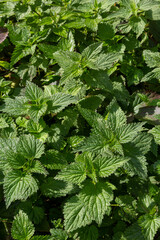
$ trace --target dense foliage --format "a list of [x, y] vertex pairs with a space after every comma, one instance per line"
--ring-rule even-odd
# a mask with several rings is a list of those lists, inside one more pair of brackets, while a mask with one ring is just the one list
[[160, 239], [160, 187], [160, 153], [159, 149], [160, 139], [160, 28], [160, 0], [7, 0], [0, 0], [0, 143], [0, 239], [29, 240], [145, 240]]

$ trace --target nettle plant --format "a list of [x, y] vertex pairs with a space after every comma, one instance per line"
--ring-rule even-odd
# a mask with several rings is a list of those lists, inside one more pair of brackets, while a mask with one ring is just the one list
[[160, 0], [154, 0], [50, 0], [8, 1], [2, 0], [0, 11], [0, 149], [0, 233], [1, 239], [28, 240], [96, 240], [106, 239], [111, 240], [159, 240], [160, 216], [159, 190], [160, 174], [159, 146], [160, 142], [160, 120], [159, 95], [160, 63], [159, 42]]

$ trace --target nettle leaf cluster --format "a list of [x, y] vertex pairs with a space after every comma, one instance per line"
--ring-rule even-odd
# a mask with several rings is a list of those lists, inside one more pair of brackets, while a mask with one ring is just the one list
[[160, 205], [159, 201], [160, 165], [159, 155], [160, 133], [160, 89], [159, 85], [160, 73], [160, 32], [159, 28], [160, 14], [160, 0], [31, 0], [27, 1], [1, 0], [0, 7], [0, 33], [3, 38], [3, 29], [8, 33], [8, 37], [1, 40], [0, 49], [0, 224], [0, 239], [31, 240], [149, 240], [160, 239]]

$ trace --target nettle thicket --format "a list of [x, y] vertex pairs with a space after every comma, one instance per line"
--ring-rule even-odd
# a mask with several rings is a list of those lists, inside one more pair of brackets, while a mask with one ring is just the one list
[[160, 240], [160, 201], [160, 162], [159, 155], [160, 133], [160, 87], [159, 83], [160, 75], [160, 0], [155, 0], [5, 0], [0, 0], [0, 148], [0, 239], [31, 240], [150, 240], [156, 239]]

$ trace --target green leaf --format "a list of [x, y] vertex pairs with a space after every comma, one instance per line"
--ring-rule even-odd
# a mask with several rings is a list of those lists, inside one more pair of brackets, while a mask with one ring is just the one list
[[116, 62], [117, 63], [120, 59], [121, 61], [121, 59], [123, 55], [124, 54], [120, 52], [114, 53], [110, 52], [112, 53], [102, 54], [100, 54], [96, 60], [93, 64], [94, 65], [90, 68], [92, 68], [96, 70], [102, 69], [103, 70], [112, 68]]
[[153, 52], [149, 50], [144, 50], [143, 53], [144, 58], [147, 65], [147, 66], [151, 68], [156, 67], [160, 67], [160, 53], [158, 52]]
[[104, 182], [99, 182], [95, 184], [89, 181], [87, 181], [84, 186], [84, 187], [77, 196], [72, 197], [65, 205], [64, 207], [65, 229], [68, 231], [72, 231], [90, 224], [93, 220], [97, 222], [99, 224], [101, 224], [104, 215], [113, 198], [113, 195], [112, 190], [108, 184]]
[[54, 59], [54, 55], [53, 55], [56, 51], [57, 53], [57, 46], [53, 46], [48, 44], [43, 43], [39, 43], [41, 44], [38, 44], [38, 48], [42, 51], [47, 58]]
[[[112, 136], [108, 136], [108, 138], [106, 140], [105, 137], [100, 135], [101, 134], [96, 133], [94, 134], [92, 134], [87, 138], [81, 142], [75, 147], [75, 151], [80, 151], [84, 152], [89, 151], [93, 152], [102, 150], [102, 152], [109, 149], [109, 145], [108, 144]], [[109, 131], [109, 134], [108, 135], [111, 133]]]
[[95, 110], [100, 107], [104, 99], [105, 98], [101, 95], [96, 95], [98, 96], [88, 96], [87, 98], [83, 98], [79, 103], [81, 107], [89, 109], [94, 111]]
[[9, 127], [9, 126], [5, 119], [1, 117], [0, 118], [0, 129], [4, 128]]
[[60, 170], [68, 165], [67, 164], [67, 163], [65, 154], [62, 153], [56, 150], [52, 149], [49, 150], [44, 153], [46, 154], [41, 157], [41, 163], [47, 168], [52, 170], [55, 169], [60, 169]]
[[138, 221], [138, 223], [140, 226], [142, 230], [144, 236], [146, 240], [153, 240], [155, 235], [157, 231], [160, 226], [160, 217], [153, 216], [148, 214], [141, 216]]
[[142, 178], [146, 178], [147, 176], [147, 163], [146, 159], [144, 155], [145, 154], [149, 151], [151, 144], [151, 140], [152, 140], [151, 136], [144, 133], [140, 133], [132, 140], [133, 141], [123, 145], [124, 153], [126, 157], [127, 155], [130, 159], [125, 165], [125, 166], [131, 174], [132, 175], [136, 174]]
[[100, 23], [98, 26], [98, 32], [97, 32], [99, 37], [101, 37], [99, 38], [103, 40], [112, 39], [114, 37], [114, 33], [115, 34], [113, 25], [112, 25], [108, 23]]
[[23, 64], [19, 65], [17, 73], [20, 78], [21, 79], [25, 82], [29, 80], [30, 81], [32, 81], [33, 78], [36, 77], [37, 71], [37, 69], [35, 65], [28, 63], [27, 64]]
[[86, 173], [84, 164], [77, 163], [73, 163], [71, 164], [56, 175], [55, 179], [61, 180], [72, 183], [79, 184], [85, 180], [86, 178]]
[[138, 38], [143, 32], [147, 23], [148, 22], [144, 19], [146, 18], [141, 17], [133, 16], [130, 18], [129, 24], [132, 26], [132, 30], [136, 33], [137, 37]]
[[0, 66], [6, 69], [10, 69], [10, 65], [9, 62], [5, 61], [0, 61]]
[[78, 63], [79, 64], [81, 60], [81, 56], [80, 54], [76, 52], [73, 52], [60, 50], [54, 53], [54, 55], [55, 60], [56, 60], [60, 67], [64, 69], [64, 70], [69, 67], [71, 68], [73, 68], [71, 67], [75, 65], [76, 67]]
[[68, 235], [67, 232], [62, 229], [56, 229], [52, 228], [54, 229], [50, 229], [50, 232], [53, 240], [67, 240], [68, 239]]
[[8, 150], [5, 157], [7, 162], [8, 162], [12, 169], [21, 169], [26, 163], [27, 162], [23, 155], [16, 153], [11, 150], [9, 152]]
[[92, 70], [88, 71], [85, 75], [85, 80], [88, 85], [95, 88], [99, 88], [104, 90], [107, 91], [112, 91], [112, 83], [106, 71], [99, 71]]
[[44, 152], [44, 146], [43, 142], [42, 142], [34, 137], [33, 135], [21, 135], [20, 138], [18, 145], [18, 149], [17, 149], [19, 153], [23, 155], [25, 157], [29, 159], [40, 158], [41, 156]]
[[19, 3], [18, 3], [15, 8], [15, 10], [14, 8], [15, 14], [17, 18], [18, 19], [25, 19], [25, 17], [26, 17], [30, 14], [31, 10], [31, 7], [26, 5], [22, 5]]
[[159, 0], [157, 3], [157, 6], [155, 6], [151, 9], [150, 9], [145, 13], [147, 14], [145, 14], [148, 19], [156, 21], [160, 20], [160, 13]]
[[49, 106], [49, 111], [55, 113], [59, 112], [69, 105], [70, 104], [75, 102], [75, 97], [71, 95], [63, 93], [57, 93], [52, 96], [50, 101], [48, 102]]
[[107, 111], [108, 113], [106, 117], [107, 121], [106, 125], [107, 125], [114, 131], [115, 131], [120, 127], [122, 127], [123, 128], [126, 124], [127, 119], [124, 112], [122, 110], [119, 106], [115, 100], [114, 98], [107, 108]]
[[139, 197], [137, 204], [137, 210], [142, 213], [148, 213], [149, 211], [153, 211], [151, 210], [155, 207], [155, 203], [153, 198], [147, 194], [144, 193], [143, 195]]
[[70, 194], [74, 192], [75, 188], [73, 184], [64, 182], [65, 181], [56, 180], [50, 177], [42, 184], [41, 188], [42, 194], [50, 198], [55, 198], [65, 196], [68, 194]]
[[14, 217], [14, 221], [13, 222], [11, 231], [12, 233], [12, 237], [17, 240], [28, 240], [33, 236], [34, 232], [35, 231], [34, 226], [30, 220], [29, 219], [26, 213], [24, 213], [21, 209], [18, 214]]
[[26, 126], [27, 130], [32, 133], [38, 133], [42, 132], [46, 125], [44, 121], [41, 119], [40, 119], [38, 123], [33, 121], [32, 119], [31, 119], [27, 121]]
[[65, 51], [70, 50], [68, 51], [73, 52], [75, 47], [75, 42], [74, 37], [72, 33], [73, 32], [69, 32], [67, 39], [66, 38], [62, 38], [58, 45], [59, 47], [60, 48]]
[[146, 123], [141, 122], [143, 123], [132, 123], [128, 124], [125, 126], [121, 126], [117, 129], [116, 130], [116, 135], [120, 142], [121, 143], [125, 143], [130, 142], [132, 141], [135, 136], [136, 138], [137, 133], [143, 130], [143, 125]]
[[37, 101], [41, 99], [43, 96], [43, 92], [41, 88], [40, 88], [35, 84], [31, 82], [27, 81], [25, 91], [25, 97], [29, 100], [33, 101]]
[[40, 161], [36, 160], [35, 162], [35, 159], [32, 163], [31, 168], [30, 166], [30, 171], [31, 173], [35, 173], [44, 174], [45, 176], [49, 174], [48, 173], [47, 171], [43, 166]]
[[25, 174], [21, 171], [19, 170], [15, 170], [10, 172], [5, 176], [4, 181], [4, 193], [6, 205], [7, 209], [13, 201], [18, 200], [25, 200], [34, 193], [37, 192], [38, 188], [37, 181], [29, 174]]
[[144, 76], [141, 80], [141, 82], [144, 82], [149, 81], [153, 79], [159, 79], [160, 77], [160, 68], [156, 68], [154, 69], [150, 72], [145, 75]]
[[113, 157], [109, 156], [103, 157], [99, 156], [94, 159], [94, 164], [98, 174], [101, 177], [107, 177], [109, 176], [117, 170], [117, 168], [121, 167], [125, 163], [129, 160], [128, 158], [118, 157]]
[[45, 215], [44, 210], [42, 207], [32, 206], [30, 210], [29, 216], [35, 224], [37, 224], [41, 223]]
[[142, 0], [139, 2], [140, 8], [141, 10], [146, 11], [153, 9], [151, 8], [159, 7], [159, 2], [154, 0]]
[[138, 240], [136, 239], [141, 240], [146, 240], [143, 235], [141, 231], [140, 226], [136, 223], [133, 224], [127, 228], [127, 229], [124, 233], [124, 238], [121, 240]]
[[17, 45], [14, 50], [11, 57], [11, 64], [10, 62], [11, 67], [15, 64], [21, 59], [24, 57], [28, 56], [29, 55], [33, 55], [35, 51], [36, 47], [36, 45], [29, 46]]
[[79, 106], [78, 105], [78, 109], [82, 115], [91, 127], [95, 128], [101, 132], [105, 127], [105, 122], [102, 116], [98, 113], [89, 109], [83, 108]]
[[116, 197], [115, 201], [119, 206], [120, 207], [122, 212], [124, 212], [121, 214], [124, 214], [125, 219], [127, 219], [129, 221], [133, 221], [137, 219], [136, 204], [136, 200], [131, 196], [126, 195], [123, 195]]
[[92, 60], [96, 59], [98, 55], [102, 50], [103, 43], [99, 42], [95, 43], [94, 43], [85, 48], [82, 53], [82, 57], [83, 57], [85, 61], [90, 62], [88, 61]]
[[5, 100], [5, 104], [6, 105], [2, 106], [2, 111], [14, 116], [23, 115], [25, 115], [28, 110], [28, 106], [26, 104], [25, 106], [26, 100], [24, 97], [17, 97], [14, 99], [10, 98], [6, 98]]
[[[29, 26], [24, 24], [23, 22], [22, 24], [18, 24], [12, 25], [13, 24], [8, 24], [7, 27], [9, 31], [9, 36], [11, 41], [15, 46], [19, 46], [20, 48], [20, 45], [25, 44], [27, 43], [30, 38], [31, 33], [30, 32], [30, 28]], [[23, 46], [22, 46], [23, 48], [25, 47]]]
[[97, 70], [101, 69], [104, 70], [107, 68], [111, 68], [114, 63], [115, 62], [116, 62], [120, 59], [121, 53], [111, 53], [105, 54], [101, 53], [102, 49], [102, 43], [95, 43], [88, 46], [88, 47], [83, 50], [82, 55], [82, 66], [86, 67], [86, 66], [92, 69]]
[[153, 135], [154, 139], [157, 144], [160, 144], [160, 126], [157, 126], [155, 127], [150, 130], [149, 129], [149, 133], [151, 133]]
[[81, 228], [78, 232], [78, 236], [80, 237], [80, 240], [87, 240], [85, 239], [90, 240], [97, 240], [98, 238], [98, 228], [97, 230], [96, 226], [92, 225], [90, 226], [86, 226], [85, 228]]
[[30, 105], [30, 107], [28, 111], [28, 114], [32, 119], [34, 121], [37, 123], [42, 116], [46, 113], [48, 106], [45, 102], [42, 102], [36, 105]]

